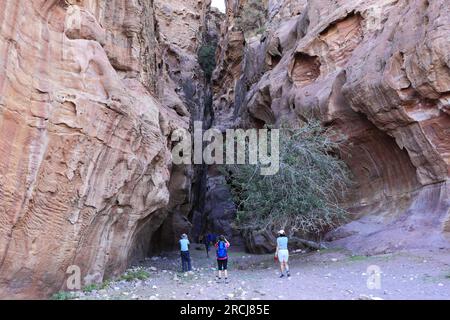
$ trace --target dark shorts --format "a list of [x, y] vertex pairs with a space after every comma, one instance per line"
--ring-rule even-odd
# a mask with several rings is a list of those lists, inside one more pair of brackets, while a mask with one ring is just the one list
[[218, 270], [227, 270], [227, 265], [228, 259], [222, 260], [217, 259], [219, 260], [217, 260], [218, 264]]

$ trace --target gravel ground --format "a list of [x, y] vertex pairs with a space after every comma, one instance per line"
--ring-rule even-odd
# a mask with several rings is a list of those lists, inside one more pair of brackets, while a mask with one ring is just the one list
[[[450, 252], [442, 250], [430, 251], [412, 251], [373, 256], [353, 256], [344, 250], [329, 250], [307, 253], [295, 253], [290, 256], [291, 278], [279, 278], [278, 266], [273, 259], [273, 255], [253, 255], [241, 252], [230, 252], [229, 269], [229, 284], [215, 282], [215, 270], [216, 262], [214, 258], [206, 258], [205, 251], [193, 249], [191, 253], [194, 271], [187, 274], [181, 273], [178, 253], [171, 253], [147, 259], [139, 266], [132, 268], [138, 274], [144, 274], [143, 280], [133, 279], [114, 281], [97, 290], [78, 292], [79, 299], [148, 299], [152, 300], [183, 299], [195, 300], [228, 299], [262, 300], [271, 299], [428, 299], [450, 299]], [[379, 272], [379, 277], [370, 275], [370, 269]]]

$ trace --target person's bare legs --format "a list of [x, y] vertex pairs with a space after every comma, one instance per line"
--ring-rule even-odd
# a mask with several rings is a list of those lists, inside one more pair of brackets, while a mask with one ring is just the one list
[[281, 274], [280, 277], [283, 277], [284, 275], [284, 271], [285, 267], [284, 264], [285, 264], [282, 260], [280, 263]]
[[290, 274], [288, 262], [286, 262], [288, 261], [284, 262], [285, 266], [285, 269], [288, 277], [290, 277]]
[[224, 270], [224, 272], [225, 282], [228, 283], [228, 274], [227, 270]]

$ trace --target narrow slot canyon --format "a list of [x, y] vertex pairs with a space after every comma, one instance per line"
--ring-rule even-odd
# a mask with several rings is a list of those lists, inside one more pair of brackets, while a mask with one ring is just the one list
[[[357, 276], [369, 265], [379, 264], [386, 272], [387, 288], [373, 293], [388, 299], [448, 299], [450, 286], [448, 270], [450, 246], [450, 63], [448, 59], [450, 12], [447, 0], [423, 1], [370, 0], [365, 2], [322, 0], [110, 0], [2, 0], [0, 6], [0, 299], [48, 299], [54, 297], [85, 299], [315, 299], [353, 299], [373, 297]], [[334, 145], [323, 152], [345, 166], [351, 181], [339, 197], [321, 189], [324, 198], [335, 197], [335, 205], [347, 214], [316, 232], [295, 229], [288, 219], [285, 224], [269, 224], [264, 228], [243, 227], [244, 217], [253, 217], [257, 226], [260, 206], [247, 207], [241, 196], [249, 187], [234, 177], [222, 163], [175, 163], [173, 149], [182, 141], [177, 134], [184, 131], [195, 141], [195, 123], [200, 123], [202, 133], [212, 128], [225, 138], [227, 130], [301, 129], [317, 122], [323, 132], [333, 132], [326, 142]], [[212, 245], [206, 258], [204, 237], [224, 235], [230, 243], [230, 287], [215, 286], [216, 250]], [[292, 261], [290, 282], [277, 282], [272, 291], [269, 279], [279, 274], [272, 255], [277, 251], [277, 230], [286, 228]], [[309, 184], [275, 185], [269, 191], [261, 189], [261, 203], [269, 202], [283, 189], [290, 196], [273, 202], [271, 212], [279, 213], [288, 200], [303, 194], [312, 185], [325, 183], [306, 179]], [[191, 274], [180, 272], [180, 237], [185, 233], [189, 239], [193, 270]], [[348, 268], [348, 273], [334, 280], [338, 289], [330, 289], [322, 274], [338, 274], [337, 268]], [[299, 208], [306, 202], [320, 203], [323, 199], [303, 197], [287, 214], [310, 215]], [[418, 285], [397, 283], [392, 277], [403, 277], [423, 281]], [[78, 287], [70, 288], [71, 272], [79, 273]], [[303, 285], [315, 288], [310, 295], [298, 289]], [[430, 262], [431, 267], [415, 264], [417, 259]], [[281, 171], [291, 166], [281, 162]]]

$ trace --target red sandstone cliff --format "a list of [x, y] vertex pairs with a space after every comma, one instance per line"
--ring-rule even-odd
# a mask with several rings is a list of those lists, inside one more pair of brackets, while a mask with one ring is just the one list
[[[99, 281], [123, 271], [130, 261], [198, 226], [206, 223], [230, 233], [234, 207], [220, 175], [211, 167], [202, 188], [193, 191], [204, 173], [189, 166], [173, 167], [170, 160], [170, 134], [176, 127], [188, 128], [192, 120], [206, 120], [204, 107], [211, 93], [198, 64], [196, 51], [209, 24], [213, 30], [222, 17], [209, 11], [209, 1], [155, 0], [126, 1], [86, 0], [0, 0], [0, 298], [44, 297], [65, 287], [67, 266], [74, 265], [81, 267], [83, 284]], [[213, 77], [213, 125], [220, 128], [260, 126], [289, 119], [294, 122], [312, 115], [345, 134], [347, 139], [341, 154], [351, 168], [357, 184], [345, 201], [355, 220], [326, 236], [333, 244], [364, 252], [381, 252], [422, 246], [443, 247], [450, 244], [449, 187], [450, 122], [449, 115], [450, 70], [449, 43], [450, 7], [446, 0], [371, 0], [367, 1], [295, 0], [269, 0], [267, 30], [257, 37], [246, 37], [234, 22], [245, 0], [227, 0], [227, 17], [222, 25], [217, 58], [218, 66]], [[261, 234], [246, 240], [250, 251], [265, 251], [267, 240]], [[193, 212], [200, 193], [204, 191], [205, 212]]]
[[192, 108], [186, 104], [190, 101], [181, 87], [183, 83], [173, 75], [182, 73], [193, 87], [203, 84], [195, 57], [209, 1], [166, 1], [44, 0], [23, 1], [0, 0], [0, 293], [0, 297], [43, 297], [65, 287], [66, 271], [69, 265], [80, 266], [83, 286], [121, 272], [135, 255], [146, 253], [152, 235], [165, 219], [177, 196], [182, 203], [189, 202], [189, 175], [184, 168], [179, 174], [171, 168], [169, 135], [174, 128], [189, 127]]
[[[213, 79], [215, 124], [227, 127], [251, 127], [288, 120], [293, 122], [310, 117], [318, 118], [348, 136], [345, 145], [340, 152], [352, 171], [357, 185], [350, 193], [346, 203], [355, 220], [328, 235], [328, 240], [334, 240], [336, 245], [342, 245], [365, 252], [380, 252], [407, 247], [430, 246], [437, 247], [450, 245], [449, 185], [450, 159], [450, 131], [449, 100], [450, 78], [449, 42], [450, 8], [448, 1], [403, 0], [341, 1], [268, 0], [267, 30], [258, 36], [244, 38], [244, 34], [239, 30], [236, 19], [242, 12], [245, 0], [227, 0], [227, 20], [222, 29], [222, 38], [218, 55], [219, 63]], [[256, 251], [265, 246], [264, 240], [247, 239], [247, 245]]]

